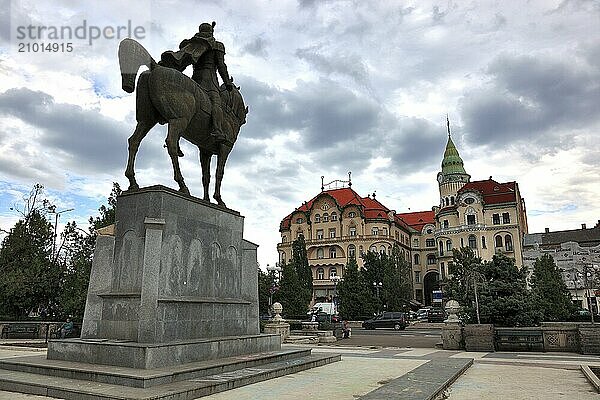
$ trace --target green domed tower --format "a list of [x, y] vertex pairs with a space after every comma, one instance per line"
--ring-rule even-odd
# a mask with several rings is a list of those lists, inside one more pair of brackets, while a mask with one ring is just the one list
[[460, 188], [470, 181], [470, 175], [465, 171], [463, 161], [460, 156], [456, 147], [451, 138], [449, 121], [447, 118], [448, 136], [448, 140], [441, 165], [443, 170], [437, 174], [437, 178], [439, 186], [440, 198], [440, 206], [443, 207], [454, 205], [457, 193]]

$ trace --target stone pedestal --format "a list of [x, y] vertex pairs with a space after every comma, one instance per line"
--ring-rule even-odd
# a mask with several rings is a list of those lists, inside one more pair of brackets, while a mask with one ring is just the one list
[[442, 330], [442, 334], [443, 350], [457, 350], [464, 349], [463, 335], [462, 330], [462, 326], [460, 322], [446, 322]]
[[319, 323], [317, 322], [303, 322], [301, 323], [302, 327], [302, 331], [310, 331], [315, 332], [319, 330]]
[[578, 326], [580, 346], [581, 346], [581, 353], [583, 354], [596, 355], [600, 354], [600, 324], [582, 324]]
[[[117, 200], [114, 236], [99, 236], [96, 246], [82, 330], [81, 340], [49, 342], [48, 358], [64, 360], [90, 360], [90, 362], [144, 368], [167, 361], [172, 364], [280, 349], [280, 342], [269, 335], [259, 335], [256, 245], [243, 239], [243, 218], [238, 212], [222, 208], [162, 186], [154, 186], [131, 192], [124, 192]], [[95, 351], [101, 351], [107, 356], [99, 357]]]
[[465, 343], [465, 347], [466, 351], [472, 351], [491, 352], [495, 351], [494, 342], [494, 326], [491, 324], [471, 324], [469, 325], [465, 325], [463, 331], [463, 335]]

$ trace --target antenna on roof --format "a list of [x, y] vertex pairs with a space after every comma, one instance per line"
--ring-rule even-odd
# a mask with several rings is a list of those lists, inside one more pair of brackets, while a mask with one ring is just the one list
[[321, 186], [321, 191], [324, 191], [324, 176], [321, 176], [322, 185]]
[[450, 133], [450, 124], [448, 114], [447, 115], [447, 128], [448, 136], [449, 138], [451, 134]]
[[352, 186], [351, 177], [351, 171], [349, 171], [348, 174], [349, 181], [348, 182], [348, 187], [351, 187]]

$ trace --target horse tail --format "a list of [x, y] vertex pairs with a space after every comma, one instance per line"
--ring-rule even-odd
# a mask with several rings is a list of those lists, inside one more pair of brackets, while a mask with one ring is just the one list
[[132, 93], [135, 88], [135, 80], [139, 68], [143, 65], [147, 66], [151, 71], [157, 65], [155, 61], [144, 47], [138, 41], [128, 38], [126, 38], [120, 42], [118, 53], [120, 68], [122, 79], [122, 89], [128, 93]]

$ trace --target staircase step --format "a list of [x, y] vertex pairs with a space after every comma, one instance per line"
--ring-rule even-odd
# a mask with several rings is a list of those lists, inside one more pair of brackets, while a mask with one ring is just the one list
[[258, 366], [246, 367], [233, 371], [223, 372], [210, 375], [146, 388], [134, 387], [91, 381], [31, 373], [19, 371], [0, 370], [0, 390], [12, 391], [73, 400], [151, 400], [168, 399], [189, 400], [274, 378], [335, 362], [341, 359], [340, 355], [320, 354], [318, 355], [305, 355], [297, 358], [272, 362]]
[[43, 355], [29, 356], [0, 360], [0, 369], [44, 375], [134, 387], [144, 388], [221, 373], [264, 364], [287, 360], [310, 355], [310, 349], [297, 350], [293, 349], [284, 350], [244, 355], [167, 367], [163, 369], [137, 369], [96, 364], [91, 364], [57, 360], [49, 360]]

